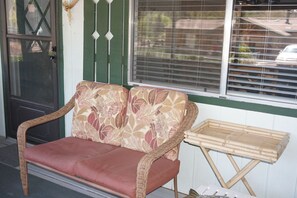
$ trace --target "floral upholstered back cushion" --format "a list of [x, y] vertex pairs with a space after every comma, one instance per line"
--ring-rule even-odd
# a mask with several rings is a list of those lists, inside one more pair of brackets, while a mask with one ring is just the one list
[[72, 136], [84, 139], [88, 139], [93, 141], [117, 145], [121, 145], [121, 133], [120, 129], [122, 126], [125, 116], [127, 104], [128, 94], [128, 90], [118, 85], [114, 85], [95, 82], [83, 81], [77, 85], [77, 87], [73, 117], [72, 132]]
[[[122, 146], [128, 148], [145, 152], [149, 152], [162, 144], [175, 134], [183, 118], [187, 101], [187, 95], [183, 93], [171, 90], [160, 89], [145, 87], [135, 87], [130, 90], [129, 95], [127, 111], [127, 115], [123, 129], [123, 133]], [[177, 157], [177, 147], [165, 155], [168, 159], [175, 160]]]

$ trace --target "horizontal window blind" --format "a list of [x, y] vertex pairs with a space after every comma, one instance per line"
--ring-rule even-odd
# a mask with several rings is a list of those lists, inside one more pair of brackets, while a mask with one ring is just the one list
[[227, 89], [227, 95], [237, 95], [259, 99], [265, 99], [277, 101], [281, 101], [296, 102], [297, 94], [297, 4], [281, 4], [277, 3], [273, 4], [243, 4], [239, 1], [234, 5], [233, 16], [233, 26], [229, 60], [229, 67]]
[[133, 48], [131, 66], [130, 81], [134, 83], [141, 83], [188, 89], [206, 92], [219, 93], [221, 68], [225, 10], [225, 0], [135, 0], [134, 11]]

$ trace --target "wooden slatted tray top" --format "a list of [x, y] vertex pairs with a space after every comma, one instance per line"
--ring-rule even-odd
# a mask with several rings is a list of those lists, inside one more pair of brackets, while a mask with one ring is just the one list
[[209, 119], [203, 122], [199, 125], [185, 132], [185, 141], [192, 144], [225, 153], [233, 155], [245, 157], [262, 161], [272, 163], [276, 162], [281, 155], [285, 148], [289, 140], [289, 134], [283, 132], [271, 130], [237, 124]]

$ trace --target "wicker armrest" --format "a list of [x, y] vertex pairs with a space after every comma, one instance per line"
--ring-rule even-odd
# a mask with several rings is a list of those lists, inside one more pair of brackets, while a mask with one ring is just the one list
[[26, 146], [26, 134], [28, 129], [34, 126], [36, 126], [50, 121], [55, 120], [63, 116], [69, 112], [74, 106], [74, 100], [75, 96], [73, 96], [67, 104], [58, 110], [50, 114], [46, 115], [30, 120], [24, 122], [19, 125], [17, 132], [17, 139], [18, 143], [19, 153], [23, 152], [23, 150]]
[[166, 142], [157, 148], [150, 152], [144, 156], [142, 158], [138, 164], [137, 170], [136, 187], [136, 197], [138, 198], [142, 198], [146, 196], [146, 190], [148, 174], [151, 166], [153, 162], [171, 150], [177, 146], [183, 141], [184, 137], [184, 131], [189, 130], [196, 119], [198, 113], [198, 109], [196, 105], [192, 102], [188, 102], [187, 108], [187, 112], [181, 125], [175, 135], [172, 137]]
[[28, 173], [27, 164], [24, 158], [24, 152], [26, 145], [26, 134], [28, 129], [32, 127], [57, 119], [63, 116], [71, 110], [74, 106], [75, 95], [74, 95], [67, 104], [58, 110], [50, 114], [46, 115], [30, 120], [26, 121], [19, 125], [17, 132], [18, 151], [19, 155], [20, 170], [20, 174], [22, 182], [23, 192], [24, 190], [24, 195], [28, 195], [29, 190], [28, 185]]

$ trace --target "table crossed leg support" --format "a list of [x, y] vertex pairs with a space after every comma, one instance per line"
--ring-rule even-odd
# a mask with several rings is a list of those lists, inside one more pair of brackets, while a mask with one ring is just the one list
[[239, 167], [232, 156], [233, 155], [227, 154], [226, 154], [231, 163], [235, 169], [237, 173], [227, 182], [225, 182], [219, 171], [213, 161], [210, 155], [209, 154], [209, 149], [207, 149], [202, 146], [200, 146], [201, 149], [211, 167], [217, 178], [223, 188], [227, 188], [228, 189], [235, 185], [239, 180], [241, 180], [249, 192], [251, 196], [256, 196], [254, 192], [244, 176], [250, 172], [260, 161], [261, 160], [252, 160], [245, 166], [241, 169]]

